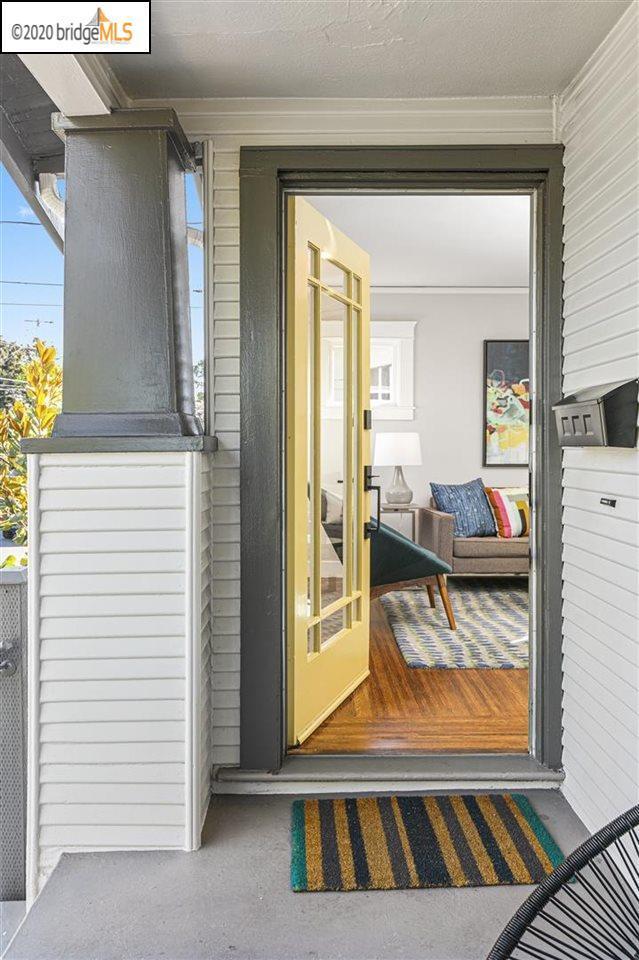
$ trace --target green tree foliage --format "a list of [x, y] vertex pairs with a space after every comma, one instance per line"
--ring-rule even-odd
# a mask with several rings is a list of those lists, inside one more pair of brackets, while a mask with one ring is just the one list
[[[62, 370], [56, 359], [56, 349], [36, 338], [31, 359], [27, 358], [18, 369], [17, 379], [21, 382], [20, 389], [0, 411], [0, 530], [11, 535], [16, 543], [21, 544], [27, 540], [27, 475], [26, 458], [19, 445], [24, 438], [49, 436], [56, 416], [61, 407], [62, 387]], [[10, 369], [15, 369], [18, 361], [12, 356], [9, 343]], [[14, 343], [18, 357], [24, 361], [23, 348]]]
[[26, 385], [23, 372], [25, 366], [37, 356], [36, 344], [24, 345], [0, 337], [0, 409], [5, 410], [17, 397], [24, 396]]

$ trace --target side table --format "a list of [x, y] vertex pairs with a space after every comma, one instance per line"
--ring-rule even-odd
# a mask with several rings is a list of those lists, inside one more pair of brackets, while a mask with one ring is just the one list
[[381, 515], [385, 515], [383, 521], [415, 542], [417, 533], [417, 518], [419, 505], [413, 503], [409, 504], [396, 504], [382, 503], [380, 509]]

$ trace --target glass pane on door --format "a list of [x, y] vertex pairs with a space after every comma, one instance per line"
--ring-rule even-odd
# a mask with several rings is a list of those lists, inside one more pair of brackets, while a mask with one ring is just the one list
[[[318, 561], [318, 552], [315, 534], [318, 493], [315, 475], [317, 439], [315, 405], [316, 379], [316, 337], [319, 308], [319, 289], [311, 283], [307, 285], [307, 351], [306, 374], [306, 399], [307, 437], [306, 441], [307, 543], [307, 588], [306, 615], [310, 618], [318, 614], [320, 606], [317, 571]], [[308, 653], [316, 650], [318, 634], [312, 628], [309, 632]], [[312, 274], [315, 251], [309, 247], [309, 269]]]
[[[350, 465], [351, 503], [350, 507], [351, 527], [350, 541], [352, 545], [352, 551], [350, 556], [348, 592], [351, 594], [360, 590], [362, 586], [360, 545], [360, 534], [365, 520], [362, 501], [363, 477], [363, 454], [361, 444], [361, 424], [363, 401], [361, 384], [362, 310], [351, 308], [351, 425], [352, 449]], [[353, 619], [359, 619], [352, 610]]]
[[347, 342], [348, 306], [321, 291], [321, 356], [325, 366], [321, 376], [320, 415], [321, 434], [320, 449], [321, 523], [321, 607], [324, 608], [345, 595], [345, 490], [346, 440], [347, 434], [345, 418], [347, 407], [344, 358]]
[[323, 284], [343, 294], [347, 294], [349, 273], [339, 265], [324, 257], [322, 261], [321, 279]]

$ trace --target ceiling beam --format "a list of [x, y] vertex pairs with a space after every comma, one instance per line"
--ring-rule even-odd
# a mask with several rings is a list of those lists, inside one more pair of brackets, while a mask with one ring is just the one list
[[79, 116], [108, 114], [115, 109], [129, 106], [130, 101], [109, 66], [101, 55], [49, 54], [19, 54], [22, 61], [61, 112], [68, 116]]
[[29, 205], [49, 234], [60, 251], [63, 251], [63, 239], [37, 195], [35, 177], [31, 160], [16, 133], [3, 107], [0, 105], [0, 160]]

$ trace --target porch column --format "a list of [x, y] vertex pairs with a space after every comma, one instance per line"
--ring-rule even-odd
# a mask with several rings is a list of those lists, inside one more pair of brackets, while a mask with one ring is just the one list
[[27, 896], [31, 902], [63, 850], [197, 848], [208, 801], [210, 780], [209, 691], [209, 469], [215, 438], [205, 437], [194, 411], [184, 173], [194, 168], [193, 153], [172, 111], [152, 110], [70, 119], [56, 115], [53, 125], [66, 142], [66, 196], [63, 408], [50, 438], [24, 441], [29, 473], [29, 755], [27, 835]]
[[191, 349], [184, 171], [195, 170], [194, 154], [172, 110], [122, 110], [106, 115], [72, 118], [54, 114], [53, 128], [66, 143], [66, 207], [64, 316], [64, 408], [54, 427], [53, 437], [198, 436], [203, 430], [195, 414]]

